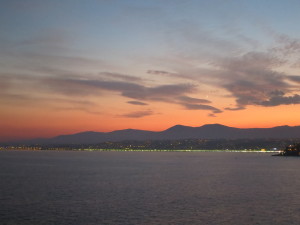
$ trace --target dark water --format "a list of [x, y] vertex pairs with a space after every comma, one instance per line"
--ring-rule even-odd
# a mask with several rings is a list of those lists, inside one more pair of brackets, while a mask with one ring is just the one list
[[134, 224], [281, 224], [300, 224], [300, 158], [290, 157], [272, 157], [268, 154], [258, 153], [164, 152], [100, 152], [10, 151], [0, 151], [0, 225], [29, 225], [59, 224], [82, 225], [107, 224], [119, 225]]

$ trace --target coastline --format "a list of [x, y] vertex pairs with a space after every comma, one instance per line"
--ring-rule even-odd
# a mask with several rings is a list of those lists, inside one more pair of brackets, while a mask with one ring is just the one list
[[82, 149], [78, 148], [78, 149], [58, 148], [45, 149], [41, 148], [37, 149], [27, 148], [2, 148], [4, 147], [0, 148], [0, 151], [92, 151], [107, 152], [111, 151], [116, 152], [231, 152], [252, 153], [279, 153], [279, 151], [271, 150], [236, 150], [224, 149], [226, 150], [218, 149], [209, 150], [201, 149], [178, 149], [174, 150], [170, 149], [93, 149], [86, 148]]

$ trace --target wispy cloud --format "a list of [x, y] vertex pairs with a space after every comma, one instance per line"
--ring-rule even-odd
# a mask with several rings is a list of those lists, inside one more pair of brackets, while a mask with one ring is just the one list
[[179, 73], [170, 72], [166, 71], [158, 70], [147, 70], [147, 74], [149, 74], [159, 76], [165, 77], [184, 79], [188, 79], [189, 81], [189, 79], [193, 80], [193, 77], [187, 74]]
[[174, 73], [166, 72], [168, 71], [156, 70], [148, 70], [147, 73], [149, 74], [158, 75], [169, 76], [172, 75], [170, 76], [174, 75]]
[[237, 106], [239, 107], [226, 107], [223, 109], [227, 110], [232, 111], [237, 111], [246, 109], [246, 108], [242, 106]]
[[152, 115], [154, 114], [151, 110], [147, 110], [145, 111], [138, 111], [132, 112], [125, 114], [120, 115], [121, 117], [134, 118], [139, 118]]
[[273, 35], [278, 44], [277, 46], [271, 48], [270, 51], [271, 52], [275, 54], [280, 54], [286, 57], [294, 54], [298, 54], [300, 50], [300, 39], [298, 38], [292, 38], [287, 35], [281, 34], [280, 34], [273, 32]]
[[148, 104], [143, 102], [137, 101], [127, 101], [128, 104], [136, 105], [140, 105], [145, 106], [143, 105], [148, 105]]
[[121, 80], [131, 82], [142, 82], [143, 80], [142, 78], [129, 75], [117, 73], [109, 72], [100, 72], [99, 75], [105, 78], [111, 79], [113, 80], [117, 79], [115, 80]]
[[[86, 96], [100, 96], [105, 92], [115, 92], [124, 97], [134, 99], [131, 101], [127, 101], [127, 103], [135, 105], [147, 105], [146, 101], [159, 102], [164, 102], [181, 105], [185, 103], [209, 103], [208, 100], [189, 97], [185, 94], [193, 93], [197, 90], [195, 85], [185, 83], [181, 84], [174, 84], [151, 86], [142, 85], [136, 82], [121, 81], [115, 80], [115, 77], [111, 77], [110, 80], [103, 80], [100, 76], [99, 80], [91, 79], [87, 79], [87, 77], [81, 77], [68, 75], [52, 76], [32, 76], [28, 75], [24, 76], [20, 75], [14, 75], [10, 74], [9, 76], [0, 76], [2, 86], [8, 86], [10, 91], [14, 90], [18, 90], [20, 96], [19, 100], [25, 101], [26, 98], [29, 102], [32, 98], [25, 94], [30, 90], [34, 89], [42, 94], [41, 96], [49, 94], [61, 95], [70, 98], [74, 98], [79, 100]], [[4, 87], [0, 92], [2, 92], [2, 96], [7, 95]], [[81, 107], [76, 107], [74, 108], [78, 109]], [[124, 77], [127, 81], [127, 76]], [[202, 108], [206, 110], [208, 108]]]
[[186, 109], [191, 110], [208, 110], [213, 112], [214, 113], [219, 113], [223, 112], [221, 110], [209, 105], [195, 104], [188, 104], [190, 103], [184, 104], [184, 103], [181, 105], [185, 106]]
[[99, 115], [103, 114], [102, 113], [98, 111], [94, 111], [90, 109], [87, 107], [78, 107], [75, 106], [71, 107], [54, 107], [55, 110], [68, 111], [80, 111], [90, 114]]
[[212, 102], [206, 99], [193, 98], [188, 96], [180, 96], [176, 98], [183, 103], [188, 104], [188, 103], [191, 104], [208, 104]]

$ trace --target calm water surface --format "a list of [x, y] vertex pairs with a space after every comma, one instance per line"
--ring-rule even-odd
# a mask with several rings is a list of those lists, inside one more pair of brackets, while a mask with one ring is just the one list
[[273, 157], [265, 153], [176, 152], [76, 152], [66, 151], [62, 152], [52, 151], [0, 151], [0, 225], [48, 225], [53, 224], [88, 225], [109, 224], [116, 225], [139, 224], [281, 224], [300, 224], [300, 158], [294, 157]]

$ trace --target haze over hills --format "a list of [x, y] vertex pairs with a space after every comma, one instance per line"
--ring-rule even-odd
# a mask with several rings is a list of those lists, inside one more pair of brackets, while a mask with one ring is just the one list
[[67, 135], [62, 135], [51, 138], [43, 138], [20, 141], [17, 143], [32, 144], [95, 144], [103, 142], [126, 141], [126, 140], [130, 141], [159, 140], [169, 140], [192, 139], [262, 139], [273, 138], [277, 139], [300, 138], [300, 126], [281, 126], [270, 128], [253, 128], [245, 129], [230, 127], [218, 124], [210, 124], [197, 127], [192, 127], [180, 125], [177, 125], [163, 131], [158, 132], [141, 130], [131, 129], [120, 130], [111, 132], [96, 132], [90, 131]]

